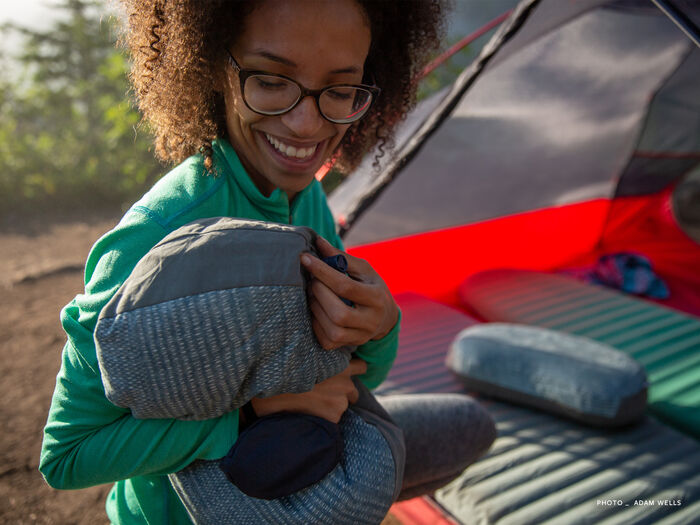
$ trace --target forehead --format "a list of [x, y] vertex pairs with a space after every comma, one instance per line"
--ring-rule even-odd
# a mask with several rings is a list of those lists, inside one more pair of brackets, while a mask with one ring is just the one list
[[301, 66], [313, 64], [317, 66], [327, 66], [331, 69], [356, 65], [361, 67], [368, 53], [371, 40], [369, 21], [363, 8], [354, 0], [264, 0], [257, 3], [255, 9], [247, 16], [241, 33], [234, 41], [235, 50], [242, 53], [258, 53], [262, 51], [283, 57]]

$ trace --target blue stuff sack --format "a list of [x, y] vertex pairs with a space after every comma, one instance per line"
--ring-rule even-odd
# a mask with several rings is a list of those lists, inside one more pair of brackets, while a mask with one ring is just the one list
[[246, 495], [256, 498], [271, 500], [290, 495], [320, 481], [339, 463], [343, 450], [343, 439], [338, 425], [319, 417], [306, 414], [279, 412], [259, 418], [239, 434], [235, 444], [219, 464], [227, 479]]

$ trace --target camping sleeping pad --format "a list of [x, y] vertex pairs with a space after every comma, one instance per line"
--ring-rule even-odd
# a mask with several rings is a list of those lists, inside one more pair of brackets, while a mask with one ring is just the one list
[[[700, 443], [648, 416], [641, 424], [615, 431], [586, 426], [548, 413], [482, 398], [482, 402], [497, 424], [498, 437], [487, 455], [469, 467], [455, 480], [436, 492], [434, 500], [460, 524], [478, 525], [606, 524], [659, 524], [663, 525], [696, 523], [700, 512]], [[455, 335], [478, 321], [460, 311], [413, 293], [398, 294], [396, 300], [402, 310], [402, 329], [397, 358], [389, 376], [375, 393], [466, 392], [459, 380], [445, 365], [445, 355]]]

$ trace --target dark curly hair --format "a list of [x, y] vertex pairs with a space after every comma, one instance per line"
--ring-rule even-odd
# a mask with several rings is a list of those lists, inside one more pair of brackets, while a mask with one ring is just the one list
[[[255, 7], [255, 1], [225, 0], [121, 0], [128, 16], [128, 26], [121, 40], [129, 49], [132, 61], [130, 78], [143, 115], [155, 134], [156, 155], [163, 161], [176, 163], [199, 151], [204, 153], [207, 169], [212, 170], [211, 141], [226, 134], [222, 94], [216, 91], [216, 65], [219, 61], [221, 51], [241, 30], [246, 17]], [[417, 87], [416, 77], [439, 44], [444, 28], [444, 0], [411, 0], [405, 1], [357, 0], [370, 19], [372, 40], [365, 67], [371, 73], [382, 92], [369, 114], [348, 129], [336, 153], [336, 168], [346, 172], [356, 166], [365, 152], [377, 144], [382, 155], [385, 147], [391, 147], [394, 127], [414, 105]]]

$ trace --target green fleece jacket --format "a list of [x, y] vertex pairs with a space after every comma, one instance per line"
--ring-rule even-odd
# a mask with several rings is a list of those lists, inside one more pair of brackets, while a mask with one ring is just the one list
[[[342, 245], [320, 184], [316, 180], [297, 195], [290, 206], [285, 193], [276, 188], [269, 197], [262, 195], [247, 174], [229, 143], [220, 139], [213, 144], [215, 176], [205, 174], [201, 155], [193, 156], [166, 175], [128, 211], [116, 227], [99, 239], [90, 252], [85, 269], [85, 292], [77, 296], [61, 311], [61, 320], [67, 339], [45, 430], [39, 469], [50, 486], [62, 489], [77, 489], [109, 482], [116, 482], [108, 497], [107, 513], [112, 523], [171, 524], [190, 523], [187, 513], [167, 480], [166, 474], [178, 471], [197, 459], [213, 460], [224, 456], [236, 440], [238, 433], [238, 410], [217, 418], [203, 421], [158, 420], [138, 420], [126, 409], [115, 406], [106, 399], [97, 361], [93, 334], [99, 313], [129, 275], [138, 261], [167, 234], [193, 220], [211, 217], [229, 216], [308, 226], [342, 250]], [[385, 338], [362, 345], [355, 354], [368, 362], [368, 372], [360, 379], [373, 389], [386, 377], [396, 355], [399, 327], [399, 322]]]

